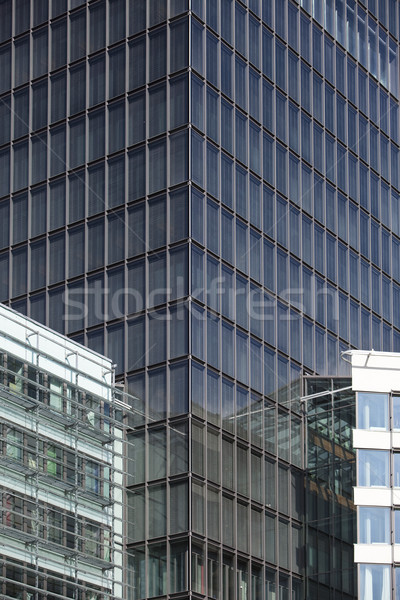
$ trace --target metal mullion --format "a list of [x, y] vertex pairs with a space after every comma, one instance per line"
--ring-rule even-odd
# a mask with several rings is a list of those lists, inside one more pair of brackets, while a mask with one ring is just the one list
[[129, 240], [128, 231], [128, 218], [127, 205], [129, 202], [129, 157], [127, 149], [130, 145], [129, 132], [129, 107], [130, 105], [128, 96], [129, 82], [129, 45], [126, 45], [126, 52], [128, 56], [128, 60], [126, 60], [125, 89], [124, 95], [125, 119], [125, 146], [123, 151], [124, 153], [124, 183], [125, 195], [124, 200], [126, 224], [125, 231], [125, 253], [124, 258], [126, 263], [128, 255], [128, 244]]
[[[70, 111], [69, 106], [69, 99], [67, 98], [68, 109], [67, 116], [65, 124], [66, 130], [66, 150], [65, 155], [66, 159], [65, 170], [65, 200], [66, 204], [65, 207], [65, 228], [67, 228], [69, 221], [69, 175], [68, 173], [70, 169], [69, 158], [70, 160], [70, 146], [71, 148], [70, 139], [70, 135], [71, 129], [70, 125], [71, 121], [71, 116], [68, 115]], [[70, 71], [68, 68], [68, 77], [70, 82]], [[70, 86], [66, 89], [70, 89]]]
[[[85, 62], [85, 106], [84, 110], [85, 128], [85, 162], [84, 160], [85, 183], [84, 218], [84, 226], [89, 213], [88, 200], [88, 196], [89, 184], [88, 186], [89, 172], [87, 166], [89, 157], [88, 146], [89, 131], [88, 122], [89, 90], [90, 80], [89, 76], [90, 72], [90, 65], [88, 57], [90, 48], [89, 46], [90, 42], [90, 14], [88, 6], [86, 6], [86, 53], [84, 58]], [[84, 249], [86, 258], [87, 254], [86, 248], [85, 247]], [[88, 271], [85, 267], [85, 273]], [[86, 234], [84, 239], [86, 242]]]
[[[13, 223], [13, 203], [11, 198], [11, 194], [9, 192], [9, 209], [10, 227], [10, 231], [11, 243], [9, 247], [7, 252], [8, 260], [8, 280], [9, 300], [11, 299], [12, 295], [13, 272], [14, 268], [13, 259], [13, 251], [11, 250], [13, 242], [13, 229], [11, 226]], [[13, 160], [10, 160], [10, 188], [11, 186], [11, 172], [13, 164]], [[14, 150], [11, 146], [11, 152]]]
[[[12, 4], [11, 9], [12, 13], [11, 14], [11, 43], [13, 46], [13, 40], [15, 36], [15, 16], [17, 12], [16, 7], [16, 0], [15, 0], [10, 3]], [[15, 72], [13, 68], [13, 73]]]
[[[104, 182], [104, 192], [105, 202], [104, 206], [105, 220], [105, 226], [107, 222], [106, 212], [108, 207], [108, 162], [107, 158], [109, 145], [109, 139], [108, 114], [109, 94], [110, 72], [109, 42], [109, 17], [110, 7], [108, 1], [106, 4], [106, 11], [105, 36], [106, 40], [105, 49], [105, 89], [104, 112], [104, 128], [105, 136], [104, 159], [104, 167], [105, 171]], [[105, 254], [108, 258], [108, 237], [105, 233]]]
[[[166, 76], [165, 80], [166, 92], [166, 184], [167, 192], [170, 187], [170, 166], [171, 162], [170, 151], [170, 95], [170, 54], [171, 56], [170, 47], [171, 43], [170, 24], [167, 18], [166, 29], [167, 48], [166, 57]], [[169, 240], [169, 229], [168, 225], [169, 221], [169, 209], [167, 212], [167, 224], [166, 222], [167, 229], [166, 233], [167, 247]], [[167, 202], [168, 200], [168, 191], [167, 193]]]
[[[49, 306], [49, 284], [50, 266], [49, 261], [50, 263], [49, 236], [50, 212], [50, 201], [49, 194], [48, 192], [47, 203], [47, 229], [45, 233], [46, 249], [45, 248], [46, 260], [46, 273], [45, 277], [46, 297], [46, 323], [49, 323], [49, 317], [50, 313]], [[51, 186], [48, 186], [49, 191]]]
[[[144, 472], [145, 470], [144, 483], [142, 487], [144, 498], [144, 540], [143, 540], [145, 559], [145, 593], [147, 596], [147, 592], [149, 580], [149, 559], [148, 561], [149, 543], [148, 535], [149, 525], [148, 520], [149, 514], [149, 494], [148, 490], [149, 486], [149, 470], [148, 466], [149, 462], [149, 452], [145, 452], [145, 457]], [[148, 424], [146, 423], [144, 431], [145, 435], [144, 437], [145, 441], [145, 448], [150, 448], [149, 441]], [[145, 387], [146, 395], [148, 398], [148, 386], [145, 380]], [[147, 397], [146, 399], [145, 414], [147, 410]], [[147, 381], [147, 368], [146, 369], [145, 376]]]
[[[191, 50], [192, 38], [191, 34], [192, 26], [192, 19], [190, 14], [187, 18], [188, 28], [188, 68], [186, 72], [186, 77], [188, 77], [188, 127], [187, 131], [188, 139], [188, 200], [189, 204], [188, 211], [188, 238], [191, 242], [192, 235], [191, 218], [192, 188], [191, 184], [192, 166], [191, 154], [192, 138], [192, 77], [191, 54]], [[188, 273], [191, 274], [191, 245], [189, 242], [189, 254], [188, 265], [189, 269]], [[189, 276], [189, 296], [191, 296], [191, 282]], [[189, 329], [189, 343], [190, 341], [190, 335], [191, 331]], [[192, 348], [190, 344], [188, 348]]]
[[[28, 315], [28, 306], [30, 297], [31, 283], [31, 275], [32, 271], [31, 264], [31, 244], [29, 239], [30, 235], [29, 226], [31, 223], [31, 202], [28, 201], [30, 194], [29, 187], [29, 177], [28, 179], [27, 203], [27, 223], [28, 229], [27, 252], [27, 264], [26, 295], [27, 299], [26, 300], [27, 304], [26, 309]], [[32, 159], [29, 159], [28, 162], [29, 175], [31, 174], [31, 167]], [[29, 139], [29, 145], [32, 149], [31, 139]]]
[[[171, 273], [170, 238], [170, 196], [168, 191], [170, 187], [170, 123], [170, 76], [169, 72], [170, 68], [170, 44], [171, 40], [170, 31], [170, 26], [167, 13], [166, 34], [167, 38], [166, 77], [165, 81], [166, 91], [166, 159], [166, 189], [165, 193], [166, 211], [166, 278], [167, 286], [171, 287], [171, 281], [170, 277]], [[166, 411], [166, 417], [168, 420], [170, 403], [170, 366], [170, 350], [171, 330], [170, 309], [171, 295], [166, 291], [166, 309], [165, 307], [167, 321], [166, 326], [166, 398], [167, 402]], [[170, 555], [168, 549], [166, 554]], [[167, 493], [169, 497], [169, 489]]]
[[165, 428], [166, 434], [165, 438], [166, 440], [166, 477], [165, 481], [166, 491], [166, 506], [167, 510], [166, 521], [166, 559], [167, 571], [166, 575], [167, 585], [167, 590], [170, 590], [171, 584], [170, 578], [171, 568], [170, 537], [169, 539], [171, 516], [170, 480], [169, 476], [170, 458], [170, 437], [171, 427], [168, 422], [168, 411], [166, 411], [166, 424]]
[[147, 207], [147, 198], [149, 194], [149, 150], [148, 146], [149, 132], [149, 91], [148, 93], [149, 85], [149, 79], [150, 65], [149, 61], [150, 49], [150, 40], [148, 31], [146, 28], [145, 35], [145, 54], [146, 60], [145, 71], [146, 73], [144, 90], [145, 98], [145, 138], [144, 142], [145, 146], [145, 194], [146, 213], [145, 217], [146, 229], [145, 233], [146, 237], [145, 242], [145, 251], [148, 251], [147, 236], [148, 210]]
[[[122, 267], [123, 271], [124, 297], [123, 315], [124, 333], [123, 331], [124, 340], [123, 344], [124, 350], [124, 377], [123, 382], [125, 385], [126, 379], [126, 375], [125, 375], [129, 368], [129, 357], [128, 330], [127, 307], [127, 303], [128, 301], [126, 292], [128, 288], [127, 281], [128, 275], [128, 271], [126, 263], [126, 245], [125, 248], [125, 255], [124, 262]], [[126, 220], [127, 211], [126, 206], [124, 211]], [[126, 237], [126, 228], [125, 226], [125, 239]]]

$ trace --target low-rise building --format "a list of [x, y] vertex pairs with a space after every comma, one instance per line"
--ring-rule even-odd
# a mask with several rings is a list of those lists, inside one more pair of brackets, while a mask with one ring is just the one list
[[127, 407], [114, 385], [114, 373], [111, 361], [5, 307], [0, 304], [0, 543], [2, 558], [0, 566], [0, 597], [29, 600], [39, 598], [71, 598], [82, 600], [109, 600], [123, 597], [123, 541], [124, 525], [123, 502], [124, 467], [124, 415]]

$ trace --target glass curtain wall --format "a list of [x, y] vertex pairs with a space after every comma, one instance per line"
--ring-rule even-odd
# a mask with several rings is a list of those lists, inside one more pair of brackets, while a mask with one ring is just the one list
[[[304, 390], [305, 396], [319, 395], [305, 400], [306, 444], [307, 463], [306, 470], [306, 508], [305, 529], [307, 558], [305, 565], [306, 597], [316, 599], [321, 597], [333, 599], [357, 597], [357, 570], [354, 562], [353, 545], [357, 540], [357, 513], [353, 501], [353, 487], [356, 482], [356, 462], [355, 451], [352, 446], [352, 430], [355, 426], [356, 410], [355, 392], [340, 389], [351, 387], [351, 379], [341, 378], [322, 378], [306, 377]], [[371, 535], [371, 530], [367, 523], [372, 515], [365, 514], [365, 535]], [[388, 518], [384, 513], [379, 516], [381, 522]]]
[[[199, 575], [193, 585], [204, 594], [217, 589], [213, 572], [236, 594], [257, 595], [260, 584], [263, 596], [298, 594], [296, 558], [290, 553], [300, 520], [292, 509], [290, 495], [260, 481], [264, 496], [252, 491], [252, 470], [262, 458], [291, 477], [302, 467], [297, 382], [303, 373], [327, 376], [348, 374], [339, 352], [353, 346], [395, 351], [400, 348], [400, 271], [398, 63], [399, 9], [394, 1], [361, 1], [230, 0], [52, 0], [47, 2], [3, 0], [0, 36], [0, 301], [112, 357], [117, 366], [117, 377], [142, 403], [146, 433], [158, 422], [166, 429], [166, 474], [155, 464], [143, 474], [143, 504], [167, 529], [149, 545], [148, 515], [136, 552], [153, 574], [144, 573], [145, 594], [170, 594], [182, 566]], [[172, 573], [171, 522], [170, 424], [185, 422], [189, 437], [212, 456], [220, 454], [224, 441], [234, 446], [232, 465], [247, 464], [247, 482], [240, 479], [226, 486], [221, 475], [206, 470], [187, 487], [188, 504], [196, 509], [199, 539]], [[222, 537], [204, 545], [203, 531], [216, 530], [212, 506], [225, 504], [233, 524], [242, 515], [240, 533], [227, 524], [231, 553], [223, 554]], [[265, 532], [270, 523], [272, 532], [267, 553]], [[175, 476], [182, 475], [193, 472], [191, 462]], [[167, 513], [156, 514], [165, 499]]]

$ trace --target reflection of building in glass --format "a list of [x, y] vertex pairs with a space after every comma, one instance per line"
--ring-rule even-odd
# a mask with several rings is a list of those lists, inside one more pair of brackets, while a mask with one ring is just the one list
[[[303, 548], [303, 508], [302, 435], [300, 415], [291, 414], [283, 407], [278, 411], [275, 403], [263, 400], [257, 395], [246, 398], [245, 389], [239, 389], [235, 399], [233, 386], [229, 380], [223, 381], [222, 397], [215, 386], [213, 372], [208, 372], [209, 398], [214, 396], [215, 402], [206, 408], [199, 401], [190, 419], [183, 417], [166, 420], [137, 420], [135, 430], [129, 437], [135, 449], [135, 471], [129, 481], [128, 514], [134, 515], [135, 526], [128, 532], [130, 585], [137, 591], [130, 598], [144, 598], [191, 590], [211, 598], [237, 599], [262, 598], [265, 577], [268, 600], [275, 598], [278, 589], [282, 598], [302, 598]], [[299, 410], [298, 384], [285, 391], [286, 396]], [[278, 582], [272, 565], [281, 566]], [[194, 388], [196, 398], [202, 399], [204, 395]]]
[[0, 591], [2, 597], [30, 600], [45, 594], [49, 597], [78, 598], [83, 600], [116, 599], [123, 597], [123, 456], [124, 439], [122, 413], [128, 406], [117, 398], [112, 386], [113, 369], [110, 361], [4, 307], [0, 307], [0, 537], [2, 549], [2, 567]]
[[352, 431], [355, 421], [355, 397], [351, 387], [351, 378], [324, 378], [306, 377], [305, 382], [305, 399], [306, 447], [307, 460], [306, 469], [306, 484], [305, 551], [307, 555], [305, 566], [306, 584], [305, 597], [310, 600], [343, 598], [348, 599], [357, 597], [356, 573], [353, 562], [353, 544], [356, 538], [356, 514], [353, 502], [353, 487], [355, 480], [355, 456], [352, 446]]
[[358, 515], [358, 537], [355, 549], [355, 558], [359, 571], [359, 599], [364, 600], [393, 600], [400, 597], [400, 396], [400, 354], [362, 351], [352, 351], [347, 353], [352, 367], [353, 388], [356, 393], [357, 421], [353, 434], [354, 438], [354, 446], [357, 450], [357, 485], [354, 490], [354, 497]]

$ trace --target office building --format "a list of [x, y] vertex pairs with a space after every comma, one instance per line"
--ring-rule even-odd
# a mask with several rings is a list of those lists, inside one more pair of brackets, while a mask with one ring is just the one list
[[1, 550], [0, 593], [2, 598], [27, 600], [65, 598], [84, 600], [118, 600], [124, 597], [124, 460], [126, 444], [124, 414], [133, 414], [126, 400], [113, 385], [113, 367], [111, 361], [48, 329], [8, 308], [0, 306], [0, 536]]
[[[142, 527], [130, 532], [131, 576], [136, 583], [134, 598], [173, 594], [244, 599], [302, 596], [304, 555], [303, 514], [297, 498], [302, 489], [303, 448], [300, 403], [302, 375], [335, 376], [349, 374], [339, 354], [350, 347], [391, 351], [400, 350], [400, 260], [398, 72], [399, 1], [393, 0], [344, 1], [232, 0], [2, 0], [0, 4], [0, 300], [114, 360], [119, 381], [140, 400], [151, 421], [137, 422], [137, 445], [142, 434], [144, 456], [130, 480], [130, 504], [142, 517]], [[326, 598], [354, 598], [354, 587], [344, 586], [338, 590], [328, 587]], [[158, 460], [146, 456], [149, 445], [158, 449]]]
[[354, 447], [357, 453], [357, 486], [354, 491], [354, 501], [357, 506], [358, 520], [358, 533], [354, 556], [359, 571], [359, 598], [367, 600], [378, 598], [382, 600], [394, 600], [400, 597], [400, 463], [400, 418], [399, 377], [400, 355], [393, 353], [350, 351], [348, 355], [352, 370], [353, 389], [356, 393], [357, 423], [354, 433]]

